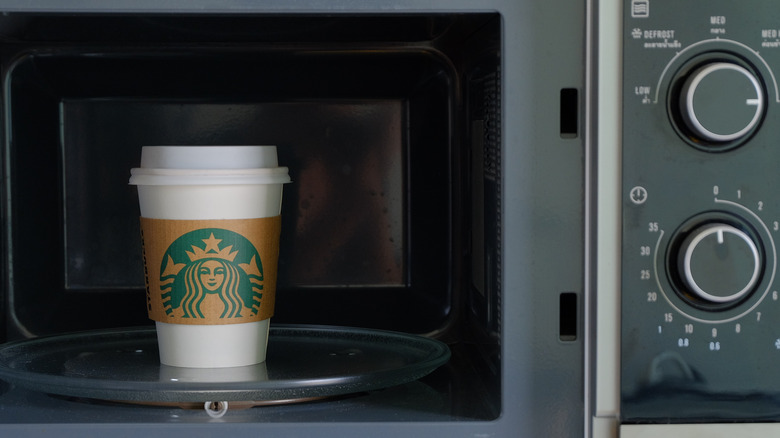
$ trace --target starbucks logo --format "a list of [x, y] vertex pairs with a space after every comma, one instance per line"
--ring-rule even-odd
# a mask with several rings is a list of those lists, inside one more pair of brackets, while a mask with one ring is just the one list
[[[244, 237], [232, 231], [216, 228], [207, 228], [192, 231], [182, 235], [170, 245], [164, 255], [160, 271], [160, 280], [163, 306], [166, 314], [173, 317], [175, 312], [186, 318], [204, 318], [204, 306], [216, 307], [220, 318], [238, 318], [244, 316], [256, 315], [260, 309], [263, 286], [263, 271], [261, 259], [255, 247]], [[212, 299], [215, 295], [219, 300]]]

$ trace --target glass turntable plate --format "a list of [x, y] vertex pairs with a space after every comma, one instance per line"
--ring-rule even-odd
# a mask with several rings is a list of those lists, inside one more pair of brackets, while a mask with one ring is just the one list
[[428, 374], [449, 360], [450, 352], [446, 345], [438, 341], [413, 335], [384, 331], [341, 327], [276, 325], [271, 327], [266, 362], [254, 366], [202, 369], [173, 367], [160, 364], [155, 328], [103, 330], [31, 339], [0, 345], [0, 379], [28, 389], [60, 395], [120, 401], [176, 403], [180, 402], [282, 400], [314, 399], [374, 390], [414, 381]]

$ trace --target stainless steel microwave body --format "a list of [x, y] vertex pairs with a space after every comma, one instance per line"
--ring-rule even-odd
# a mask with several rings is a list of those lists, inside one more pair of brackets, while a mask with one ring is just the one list
[[130, 168], [137, 166], [143, 144], [275, 144], [294, 182], [285, 187], [276, 315], [271, 323], [361, 327], [417, 334], [446, 342], [453, 353], [448, 363], [417, 382], [321, 401], [229, 411], [217, 420], [198, 410], [139, 405], [35, 391], [7, 383], [0, 384], [0, 433], [4, 436], [191, 436], [225, 434], [231, 436], [578, 436], [589, 418], [585, 392], [586, 220], [588, 117], [586, 2], [543, 1], [323, 2], [313, 1], [160, 2], [0, 1], [0, 63], [3, 85], [2, 271], [1, 340], [8, 342], [78, 332], [146, 326], [136, 193], [127, 183]]

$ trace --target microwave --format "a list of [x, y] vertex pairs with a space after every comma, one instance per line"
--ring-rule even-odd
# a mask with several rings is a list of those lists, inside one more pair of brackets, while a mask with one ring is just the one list
[[[495, 0], [477, 3], [459, 0], [342, 2], [292, 1], [116, 1], [98, 4], [80, 1], [0, 2], [0, 66], [3, 84], [2, 273], [0, 327], [5, 373], [0, 388], [0, 434], [11, 436], [258, 436], [579, 436], [590, 420], [585, 392], [586, 312], [589, 151], [589, 5], [585, 2]], [[288, 167], [292, 183], [284, 185], [275, 312], [270, 330], [306, 329], [400, 334], [447, 345], [448, 360], [408, 381], [320, 397], [249, 407], [232, 398], [222, 416], [178, 404], [169, 381], [147, 391], [149, 398], [129, 402], [121, 391], [133, 391], [138, 369], [129, 362], [94, 363], [93, 349], [106, 333], [136, 339], [153, 327], [146, 314], [137, 189], [127, 183], [131, 168], [138, 167], [143, 145], [276, 145], [279, 164]], [[218, 378], [202, 391], [241, 390], [239, 381], [220, 387]], [[273, 345], [269, 340], [268, 376], [272, 381]], [[41, 361], [41, 341], [52, 355]], [[94, 394], [76, 388], [86, 381]]]
[[[780, 49], [780, 16], [771, 1], [596, 0], [577, 2], [520, 0], [323, 2], [313, 1], [103, 1], [0, 1], [0, 70], [2, 101], [0, 367], [0, 436], [237, 436], [615, 437], [764, 436], [777, 433], [780, 349], [777, 266], [780, 214], [776, 192]], [[156, 363], [154, 330], [147, 314], [137, 192], [127, 179], [149, 145], [274, 145], [291, 178], [283, 193], [276, 304], [266, 366], [193, 372]], [[424, 368], [395, 360], [414, 345], [437, 346], [438, 356]], [[322, 370], [323, 357], [336, 365], [306, 381], [285, 379], [284, 372]], [[355, 378], [353, 361], [368, 361], [374, 371]], [[302, 333], [306, 342], [280, 345], [278, 339]], [[283, 352], [297, 355], [295, 361], [279, 361]]]

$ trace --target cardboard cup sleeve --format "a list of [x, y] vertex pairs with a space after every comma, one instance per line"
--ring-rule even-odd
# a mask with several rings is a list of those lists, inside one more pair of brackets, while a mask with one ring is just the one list
[[261, 218], [214, 220], [174, 220], [141, 218], [141, 227], [146, 283], [148, 315], [154, 321], [177, 324], [202, 325], [234, 324], [261, 321], [273, 316], [276, 286], [281, 216]]

